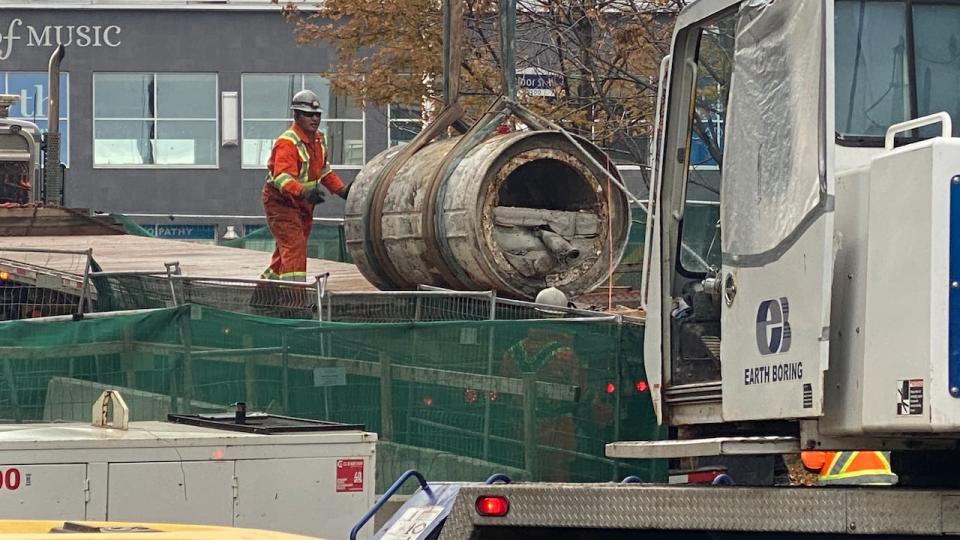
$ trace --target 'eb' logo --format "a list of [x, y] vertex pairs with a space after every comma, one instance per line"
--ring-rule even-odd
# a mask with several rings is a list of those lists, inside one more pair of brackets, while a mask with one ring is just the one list
[[756, 336], [758, 349], [761, 355], [789, 352], [791, 340], [791, 328], [788, 321], [789, 315], [789, 302], [785, 296], [778, 299], [764, 300], [759, 306], [756, 321]]

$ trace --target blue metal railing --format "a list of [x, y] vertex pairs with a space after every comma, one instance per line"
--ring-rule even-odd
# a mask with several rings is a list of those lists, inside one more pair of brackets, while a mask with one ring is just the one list
[[423, 490], [432, 500], [436, 499], [426, 480], [422, 474], [415, 470], [410, 469], [403, 473], [384, 493], [381, 497], [354, 526], [351, 530], [350, 535], [350, 540], [356, 540], [358, 534], [360, 530], [385, 504], [393, 495], [397, 493], [404, 483], [411, 477], [415, 477]]
[[489, 477], [484, 483], [490, 485], [499, 482], [503, 483], [508, 484], [512, 483], [512, 481], [506, 474], [500, 473], [496, 473]]

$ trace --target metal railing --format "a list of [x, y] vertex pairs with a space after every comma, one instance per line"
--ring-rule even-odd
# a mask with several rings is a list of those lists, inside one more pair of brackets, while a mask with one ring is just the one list
[[328, 274], [319, 275], [308, 283], [255, 279], [191, 276], [180, 275], [177, 263], [169, 263], [165, 272], [96, 272], [89, 274], [97, 289], [99, 311], [180, 306], [188, 303], [237, 312], [287, 318], [313, 319], [330, 322], [377, 323], [458, 321], [533, 320], [557, 317], [559, 311], [564, 320], [617, 321], [619, 316], [600, 312], [540, 305], [530, 302], [501, 298], [493, 291], [457, 291], [424, 286], [419, 291], [331, 291], [327, 286]]
[[81, 315], [85, 312], [94, 310], [90, 284], [90, 276], [93, 266], [92, 249], [82, 250], [69, 250], [11, 247], [2, 247], [0, 251], [0, 320], [31, 318], [62, 315]]
[[[80, 315], [95, 311], [119, 311], [168, 307], [193, 304], [236, 312], [285, 318], [312, 319], [323, 321], [368, 323], [505, 320], [534, 320], [548, 318], [562, 318], [568, 322], [581, 319], [593, 321], [618, 320], [618, 316], [595, 311], [539, 305], [535, 303], [498, 297], [495, 291], [458, 291], [422, 285], [417, 291], [390, 291], [352, 292], [332, 291], [327, 288], [328, 273], [319, 275], [307, 282], [183, 275], [178, 262], [166, 263], [163, 271], [95, 272], [92, 251], [21, 248], [1, 248], [0, 253], [0, 284], [5, 284], [5, 296], [0, 296], [0, 306], [11, 313], [0, 318], [26, 318], [30, 316]], [[67, 302], [75, 307], [66, 310]]]
[[165, 272], [96, 272], [89, 274], [98, 292], [98, 310], [106, 311], [178, 306], [188, 304], [200, 305], [229, 311], [282, 318], [320, 319], [322, 303], [329, 274], [318, 275], [311, 281], [305, 282], [181, 275], [178, 263], [169, 263]]

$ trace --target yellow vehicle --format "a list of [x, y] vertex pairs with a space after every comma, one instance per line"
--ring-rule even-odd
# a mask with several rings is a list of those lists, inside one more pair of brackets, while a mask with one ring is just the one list
[[69, 538], [103, 538], [104, 533], [112, 540], [217, 540], [223, 539], [240, 540], [250, 539], [265, 540], [299, 540], [314, 538], [297, 535], [263, 530], [213, 526], [171, 524], [77, 521], [31, 520], [0, 520], [0, 538], [14, 540], [25, 540], [42, 539], [70, 532]]

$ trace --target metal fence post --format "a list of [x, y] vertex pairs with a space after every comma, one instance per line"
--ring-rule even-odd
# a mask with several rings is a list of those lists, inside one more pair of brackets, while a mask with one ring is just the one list
[[380, 353], [380, 411], [381, 421], [380, 440], [393, 440], [392, 394], [392, 364], [390, 356], [384, 353]]
[[[255, 357], [251, 356], [246, 356], [244, 360], [245, 399], [249, 409], [253, 409], [257, 407], [256, 383], [256, 364]], [[242, 348], [249, 349], [253, 347], [253, 340], [251, 335], [244, 335], [242, 339]]]
[[20, 405], [19, 399], [18, 386], [16, 380], [16, 375], [13, 366], [13, 360], [9, 359], [3, 359], [3, 369], [5, 378], [8, 380], [10, 402], [14, 409], [15, 423], [23, 423], [23, 412]]
[[88, 289], [90, 282], [90, 275], [92, 264], [92, 248], [86, 250], [86, 260], [84, 268], [82, 285], [77, 310], [77, 315], [82, 315], [84, 312], [84, 304], [88, 299]]
[[168, 357], [169, 361], [168, 365], [169, 369], [169, 377], [170, 385], [169, 389], [170, 409], [172, 413], [180, 413], [179, 407], [180, 397], [179, 383], [177, 379], [177, 375], [179, 371], [178, 366], [182, 357], [175, 351], [171, 351]]
[[129, 325], [124, 325], [123, 330], [123, 340], [122, 357], [124, 360], [123, 370], [125, 374], [125, 386], [132, 389], [136, 387], [136, 356], [135, 352], [133, 327]]
[[[496, 318], [497, 297], [495, 291], [489, 291], [490, 303], [488, 318], [487, 370], [486, 375], [493, 375], [495, 336], [496, 331], [494, 322]], [[491, 409], [490, 395], [484, 396], [483, 442], [482, 456], [484, 460], [488, 460], [490, 448], [491, 424]]]
[[179, 262], [175, 262], [171, 263], [163, 263], [166, 268], [166, 273], [171, 293], [171, 300], [174, 306], [179, 306], [180, 304], [177, 299], [176, 289], [173, 278], [174, 275], [180, 275], [180, 269]]
[[317, 303], [317, 318], [319, 321], [323, 321], [323, 300], [326, 295], [326, 282], [329, 276], [329, 272], [316, 277]]
[[183, 344], [183, 377], [181, 394], [183, 402], [182, 406], [177, 407], [177, 412], [192, 412], [192, 405], [194, 393], [194, 388], [192, 344], [192, 337], [191, 318], [188, 316], [180, 318], [180, 333]]
[[[630, 380], [623, 380], [622, 342], [623, 338], [623, 322], [621, 318], [616, 321], [617, 327], [617, 331], [616, 335], [617, 339], [615, 361], [615, 372], [617, 375], [617, 387], [621, 388], [632, 383]], [[620, 418], [621, 414], [621, 390], [614, 393], [613, 429], [613, 441], [620, 441], [621, 422]], [[621, 478], [621, 460], [614, 460], [613, 471], [614, 476], [611, 480], [615, 481]]]
[[281, 355], [282, 373], [282, 390], [281, 388], [283, 409], [285, 415], [290, 415], [289, 404], [289, 370], [288, 366], [289, 358], [288, 333], [284, 332], [281, 337], [281, 343], [282, 351]]
[[538, 447], [536, 416], [536, 404], [537, 400], [536, 373], [523, 373], [523, 419], [524, 441], [524, 457], [525, 467], [531, 476], [531, 480], [539, 480], [537, 459]]

